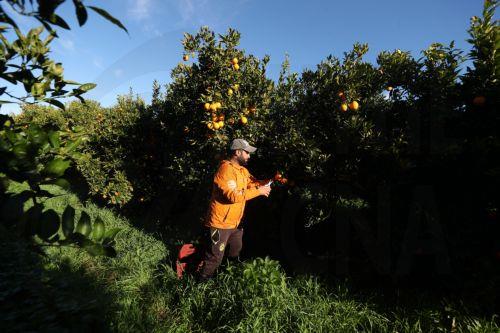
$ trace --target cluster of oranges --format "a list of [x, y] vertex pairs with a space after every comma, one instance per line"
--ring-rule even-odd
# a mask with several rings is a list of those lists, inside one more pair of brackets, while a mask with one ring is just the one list
[[240, 66], [239, 68], [239, 63], [238, 58], [234, 57], [231, 61], [231, 63], [233, 67], [234, 70], [239, 70]]
[[281, 173], [277, 172], [272, 180], [277, 181], [282, 184], [286, 184], [288, 183], [288, 179], [284, 177], [283, 176]]
[[345, 94], [343, 93], [345, 92], [340, 91], [338, 94], [342, 101], [342, 104], [340, 105], [340, 109], [342, 112], [346, 112], [349, 109], [353, 111], [354, 111], [358, 110], [359, 106], [359, 102], [355, 100], [350, 102], [351, 103], [347, 103]]
[[218, 129], [223, 127], [224, 125], [224, 115], [222, 114], [218, 114], [217, 111], [222, 107], [222, 103], [220, 102], [214, 102], [210, 103], [205, 103], [203, 108], [207, 111], [211, 111], [212, 113], [212, 121], [207, 123], [207, 128], [212, 129], [218, 130]]
[[[223, 107], [221, 102], [210, 102], [204, 103], [203, 108], [207, 111], [211, 113], [211, 120], [207, 122], [207, 128], [213, 130], [219, 130], [225, 126], [225, 115], [219, 110]], [[253, 107], [246, 108], [243, 113], [240, 117], [239, 122], [243, 125], [248, 124], [248, 119], [245, 115], [256, 112], [256, 108], [252, 106]], [[230, 97], [237, 92], [238, 92], [240, 88], [239, 84], [235, 83], [227, 91], [227, 96]], [[240, 70], [239, 61], [237, 57], [233, 57], [230, 62], [234, 70]], [[227, 120], [228, 124], [232, 125], [236, 122], [234, 118], [230, 118]], [[183, 58], [186, 60], [186, 56]]]

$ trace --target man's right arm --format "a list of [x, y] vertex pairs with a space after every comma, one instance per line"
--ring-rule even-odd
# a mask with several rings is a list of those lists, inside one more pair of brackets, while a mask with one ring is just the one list
[[214, 182], [219, 192], [225, 199], [232, 203], [237, 203], [246, 201], [254, 198], [260, 195], [266, 195], [267, 190], [260, 187], [259, 189], [255, 188], [243, 189], [238, 189], [237, 186], [236, 180], [230, 166], [222, 165], [219, 169], [214, 178]]

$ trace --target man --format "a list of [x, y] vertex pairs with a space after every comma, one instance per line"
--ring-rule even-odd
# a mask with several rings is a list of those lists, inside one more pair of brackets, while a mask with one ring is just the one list
[[242, 247], [243, 228], [239, 226], [244, 210], [246, 201], [262, 195], [268, 197], [271, 192], [271, 188], [266, 180], [260, 181], [255, 179], [245, 167], [250, 159], [250, 154], [255, 152], [256, 148], [251, 146], [248, 142], [242, 139], [234, 139], [230, 146], [230, 156], [228, 160], [222, 161], [215, 175], [211, 198], [205, 224], [207, 236], [205, 250], [203, 257], [204, 263], [199, 274], [200, 281], [206, 280], [212, 276], [222, 262], [227, 246], [228, 257], [233, 258], [238, 257]]

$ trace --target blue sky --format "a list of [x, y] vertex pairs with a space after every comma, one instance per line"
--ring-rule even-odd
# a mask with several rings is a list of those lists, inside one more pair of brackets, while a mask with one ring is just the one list
[[[267, 72], [270, 78], [276, 79], [286, 53], [290, 58], [292, 71], [300, 72], [306, 68], [313, 68], [330, 54], [340, 57], [357, 41], [370, 44], [370, 51], [366, 59], [374, 63], [379, 51], [399, 49], [411, 51], [416, 57], [433, 42], [448, 43], [455, 39], [457, 48], [467, 51], [470, 47], [466, 41], [470, 17], [474, 15], [481, 16], [483, 0], [362, 0], [354, 1], [324, 0], [267, 0], [118, 0], [94, 1], [86, 0], [86, 5], [95, 5], [107, 10], [123, 22], [129, 31], [129, 35], [92, 12], [86, 25], [80, 28], [77, 24], [72, 3], [68, 1], [58, 11], [72, 27], [71, 31], [59, 31], [60, 38], [52, 43], [52, 57], [64, 65], [66, 78], [82, 82], [93, 82], [99, 85], [85, 97], [97, 100], [105, 107], [115, 103], [117, 95], [128, 93], [130, 88], [149, 102], [154, 78], [162, 84], [170, 82], [170, 72], [182, 58], [181, 42], [184, 32], [194, 33], [205, 24], [218, 33], [226, 32], [229, 27], [236, 29], [242, 33], [241, 46], [246, 52], [261, 57], [268, 53], [271, 57]], [[3, 106], [0, 113], [16, 112], [19, 108], [15, 105]], [[29, 21], [19, 17], [22, 28], [29, 28]]]

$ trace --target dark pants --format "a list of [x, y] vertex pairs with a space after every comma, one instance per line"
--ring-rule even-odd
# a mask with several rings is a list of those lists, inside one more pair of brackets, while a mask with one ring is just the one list
[[243, 228], [229, 229], [210, 228], [206, 227], [204, 239], [204, 252], [203, 257], [204, 263], [199, 275], [203, 279], [211, 277], [215, 272], [222, 262], [225, 252], [229, 258], [236, 258], [239, 256], [242, 246]]

